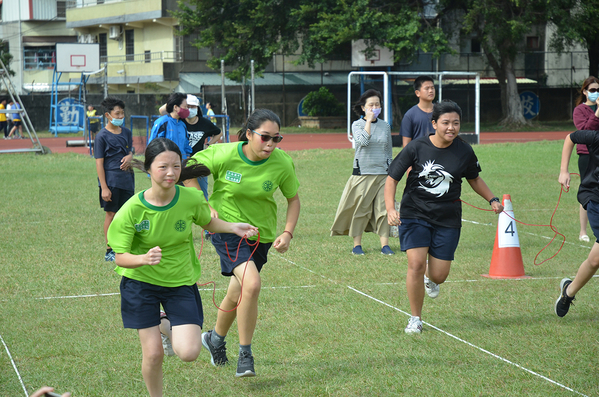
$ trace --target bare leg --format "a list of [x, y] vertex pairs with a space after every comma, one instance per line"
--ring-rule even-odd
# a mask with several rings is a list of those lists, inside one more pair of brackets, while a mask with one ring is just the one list
[[107, 237], [108, 228], [113, 220], [116, 213], [115, 212], [107, 211], [105, 213], [104, 229], [104, 233], [106, 242], [108, 242]]
[[599, 268], [599, 244], [595, 242], [589, 255], [587, 259], [581, 264], [575, 277], [571, 284], [567, 288], [566, 292], [569, 297], [573, 297], [593, 276]]
[[580, 205], [579, 215], [580, 221], [580, 228], [579, 237], [581, 237], [585, 235], [587, 235], [587, 228], [588, 218], [587, 211], [582, 207], [584, 206]]
[[414, 316], [421, 317], [422, 310], [425, 291], [424, 288], [423, 278], [426, 268], [426, 260], [428, 253], [428, 247], [421, 247], [417, 248], [406, 250], [408, 262], [408, 270], [406, 280], [406, 284], [409, 302], [410, 302], [411, 315]]
[[444, 283], [448, 275], [450, 270], [450, 266], [452, 261], [443, 260], [433, 257], [429, 255], [429, 258], [427, 268], [427, 277], [435, 283], [440, 284]]
[[387, 236], [388, 237], [383, 237], [381, 236], [380, 238], [381, 248], [389, 244], [389, 237]]
[[148, 392], [151, 397], [162, 397], [163, 393], [162, 390], [163, 386], [162, 369], [163, 356], [164, 356], [159, 327], [155, 326], [150, 328], [140, 329], [138, 331], [142, 347], [142, 373]]
[[[226, 296], [222, 303], [221, 308], [225, 310], [230, 310], [238, 304], [240, 293], [241, 295], [241, 301], [235, 311], [229, 312], [218, 311], [217, 320], [215, 331], [222, 336], [226, 335], [236, 317], [238, 322], [239, 339], [240, 345], [247, 345], [251, 344], [256, 324], [258, 312], [258, 299], [261, 287], [261, 279], [254, 262], [250, 261], [247, 265], [247, 270], [245, 264], [238, 266], [234, 269], [234, 275], [231, 279]], [[243, 279], [243, 289], [240, 287]]]
[[361, 245], [362, 235], [357, 236], [353, 237], [353, 241], [354, 247]]
[[174, 326], [172, 329], [171, 342], [175, 353], [183, 362], [191, 362], [196, 360], [200, 352], [202, 344], [201, 339], [202, 330], [199, 325], [193, 324], [183, 324], [185, 325]]

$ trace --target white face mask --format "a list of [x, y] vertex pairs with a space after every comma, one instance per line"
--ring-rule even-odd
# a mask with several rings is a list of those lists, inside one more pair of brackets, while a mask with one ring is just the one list
[[197, 116], [198, 110], [197, 108], [189, 108], [189, 110], [190, 114], [189, 114], [188, 118], [193, 118]]

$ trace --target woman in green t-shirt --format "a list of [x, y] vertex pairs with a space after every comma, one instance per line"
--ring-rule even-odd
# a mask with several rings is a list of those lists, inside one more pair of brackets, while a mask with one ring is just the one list
[[[221, 272], [224, 276], [231, 277], [226, 295], [218, 312], [215, 328], [203, 334], [202, 343], [210, 351], [212, 365], [223, 365], [228, 362], [224, 339], [233, 323], [237, 319], [240, 347], [236, 377], [255, 376], [254, 361], [251, 349], [251, 343], [256, 325], [258, 310], [258, 298], [261, 287], [260, 270], [267, 261], [268, 251], [272, 245], [281, 254], [288, 250], [300, 212], [300, 203], [298, 193], [299, 184], [292, 159], [276, 145], [284, 138], [280, 135], [280, 119], [273, 111], [258, 108], [249, 118], [246, 124], [238, 134], [239, 142], [213, 145], [207, 149], [193, 155], [191, 159], [208, 167], [214, 178], [214, 190], [209, 200], [213, 216], [231, 222], [246, 222], [259, 227], [260, 239], [258, 246], [229, 233], [217, 233], [212, 236], [212, 242], [221, 259]], [[277, 233], [277, 207], [273, 196], [278, 187], [288, 202], [285, 226], [281, 234]], [[189, 180], [185, 184], [200, 189], [197, 180]]]
[[[164, 353], [163, 340], [172, 345], [172, 350], [184, 362], [194, 361], [200, 353], [203, 316], [201, 301], [196, 283], [200, 276], [200, 264], [193, 247], [192, 222], [212, 232], [229, 233], [243, 237], [251, 237], [257, 234], [257, 228], [246, 223], [229, 223], [211, 216], [210, 209], [200, 191], [176, 185], [180, 178], [194, 178], [210, 174], [204, 165], [187, 166], [182, 172], [180, 150], [174, 142], [165, 138], [156, 138], [146, 148], [144, 164], [136, 160], [132, 164], [150, 175], [152, 187], [135, 195], [117, 212], [108, 232], [108, 239], [116, 254], [117, 273], [121, 274], [121, 311], [125, 328], [137, 328], [142, 348], [142, 374], [150, 396], [162, 396], [162, 365]], [[169, 320], [161, 318], [160, 304]]]

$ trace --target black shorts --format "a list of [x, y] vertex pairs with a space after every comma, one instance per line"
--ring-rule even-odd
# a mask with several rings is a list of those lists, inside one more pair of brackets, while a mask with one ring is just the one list
[[[259, 243], [257, 249], [255, 245], [249, 245], [246, 240], [234, 234], [224, 233], [216, 233], [212, 235], [211, 240], [221, 260], [221, 273], [225, 276], [233, 276], [233, 269], [247, 262], [251, 255], [251, 260], [255, 263], [258, 273], [267, 261], [268, 252], [273, 243]], [[255, 242], [250, 241], [250, 244], [255, 244]], [[252, 255], [255, 248], [256, 250]]]
[[21, 126], [21, 120], [17, 120], [13, 121], [13, 127], [17, 127]]
[[93, 134], [94, 133], [98, 132], [99, 128], [98, 128], [100, 123], [98, 122], [94, 122], [96, 123], [90, 123], [90, 130]]
[[116, 212], [124, 205], [126, 201], [134, 195], [134, 191], [131, 191], [112, 187], [108, 187], [112, 194], [111, 197], [111, 201], [107, 202], [102, 199], [102, 190], [99, 186], [99, 196], [100, 206], [107, 212]]
[[143, 329], [160, 325], [160, 304], [164, 309], [172, 326], [196, 324], [202, 327], [204, 318], [202, 304], [198, 289], [195, 284], [187, 286], [173, 287], [163, 287], [131, 279], [123, 276], [120, 284], [121, 300], [121, 311], [124, 328]]

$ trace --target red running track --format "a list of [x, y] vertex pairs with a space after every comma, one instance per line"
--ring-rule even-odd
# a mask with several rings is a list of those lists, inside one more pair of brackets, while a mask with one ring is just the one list
[[[340, 133], [312, 134], [308, 133], [306, 134], [286, 134], [282, 142], [277, 146], [287, 151], [314, 149], [336, 149], [351, 148], [351, 144], [348, 140], [346, 134]], [[549, 132], [482, 132], [480, 138], [480, 143], [483, 144], [509, 142], [523, 142], [549, 140], [563, 140], [570, 131], [553, 131]], [[89, 154], [89, 148], [81, 147], [67, 147], [67, 141], [82, 141], [82, 137], [75, 135], [71, 137], [43, 138], [40, 139], [41, 144], [49, 148], [52, 153], [56, 153], [71, 152], [83, 154]], [[19, 139], [5, 140], [0, 138], [0, 150], [25, 149], [29, 149], [33, 147], [31, 139]], [[138, 153], [142, 151], [143, 145], [140, 140], [134, 138], [134, 144]]]

